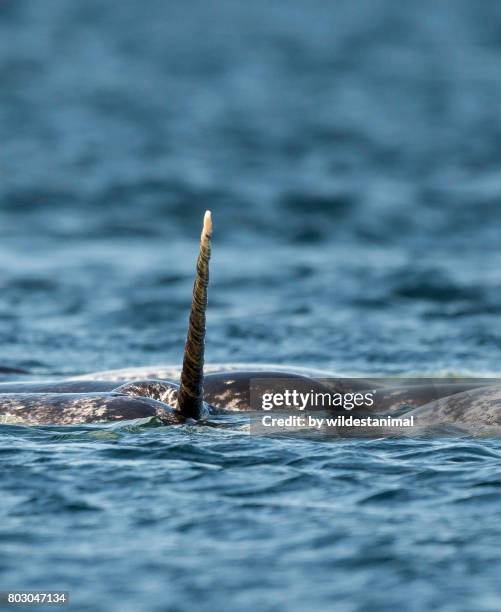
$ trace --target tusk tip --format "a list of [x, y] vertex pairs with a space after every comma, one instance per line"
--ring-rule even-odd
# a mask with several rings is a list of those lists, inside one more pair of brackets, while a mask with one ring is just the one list
[[212, 234], [212, 222], [211, 211], [207, 210], [204, 215], [203, 228], [202, 235], [206, 235], [211, 236]]

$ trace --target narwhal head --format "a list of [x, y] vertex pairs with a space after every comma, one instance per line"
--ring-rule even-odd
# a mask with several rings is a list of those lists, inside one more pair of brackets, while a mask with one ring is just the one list
[[206, 211], [204, 219], [196, 270], [187, 337], [185, 346], [182, 370], [177, 402], [177, 410], [186, 418], [200, 419], [208, 412], [203, 400], [204, 366], [205, 333], [206, 325], [207, 291], [209, 280], [209, 263], [211, 251], [212, 221], [210, 211]]

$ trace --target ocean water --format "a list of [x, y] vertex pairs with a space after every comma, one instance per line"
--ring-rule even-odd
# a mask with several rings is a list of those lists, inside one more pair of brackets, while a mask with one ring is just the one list
[[[499, 375], [501, 360], [501, 148], [500, 4], [494, 1], [394, 2], [388, 0], [321, 2], [161, 0], [70, 3], [62, 0], [0, 2], [0, 364], [46, 379], [116, 368], [181, 362], [201, 218], [206, 207], [213, 211], [214, 231], [206, 358], [208, 362], [251, 362], [313, 367], [348, 376]], [[69, 591], [74, 610], [320, 610], [385, 612], [389, 609], [499, 612], [501, 608], [500, 565], [501, 444], [495, 440], [454, 439], [317, 441], [250, 437], [244, 417], [231, 417], [208, 426], [150, 427], [147, 423], [67, 428], [0, 427], [0, 589], [61, 589]]]

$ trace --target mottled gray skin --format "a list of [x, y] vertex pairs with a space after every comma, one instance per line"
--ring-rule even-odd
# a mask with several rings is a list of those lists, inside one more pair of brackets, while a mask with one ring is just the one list
[[418, 426], [423, 426], [441, 424], [461, 425], [469, 428], [501, 427], [501, 384], [477, 389], [471, 389], [455, 395], [442, 398], [437, 401], [426, 404], [416, 409], [411, 412]]
[[[40, 383], [36, 382], [23, 382], [0, 383], [0, 422], [20, 422], [32, 424], [73, 424], [122, 420], [156, 416], [166, 424], [178, 423], [184, 420], [175, 409], [179, 387], [176, 383], [168, 380], [145, 379], [123, 382], [100, 380], [71, 380]], [[325, 387], [306, 377], [284, 372], [269, 372], [250, 371], [208, 374], [205, 379], [204, 392], [207, 414], [250, 410], [249, 386], [251, 378], [292, 378], [310, 388], [326, 391]]]
[[[166, 371], [147, 372], [153, 374], [169, 375], [169, 379], [141, 378], [127, 381], [127, 376], [136, 372], [130, 371], [97, 374], [109, 380], [80, 379], [49, 382], [24, 382], [16, 381], [0, 383], [0, 423], [55, 424], [59, 425], [109, 422], [150, 417], [155, 417], [168, 426], [185, 421], [175, 408], [179, 386], [175, 381], [177, 370]], [[371, 412], [390, 413], [406, 404], [410, 409], [406, 416], [414, 416], [417, 427], [427, 427], [439, 424], [452, 424], [470, 428], [501, 427], [501, 386], [480, 387], [478, 382], [464, 385], [441, 383], [420, 387], [412, 386], [378, 389], [377, 401]], [[249, 389], [251, 379], [293, 379], [295, 388], [319, 391], [343, 391], [343, 380], [338, 380], [326, 386], [311, 377], [282, 369], [272, 370], [237, 370], [228, 368], [205, 375], [204, 394], [208, 415], [251, 410]], [[377, 381], [359, 379], [359, 381], [350, 381], [350, 390], [368, 390], [377, 387]], [[393, 432], [378, 432], [382, 435]]]
[[109, 422], [141, 418], [156, 417], [166, 425], [179, 423], [184, 420], [170, 407], [163, 403], [153, 399], [139, 396], [133, 397], [116, 393], [59, 393], [55, 394], [47, 393], [19, 393], [0, 395], [0, 423], [18, 423], [38, 425], [65, 425]]
[[272, 381], [279, 379], [292, 380], [296, 390], [306, 392], [312, 390], [320, 392], [332, 392], [331, 388], [313, 378], [295, 373], [280, 371], [240, 370], [230, 372], [213, 373], [206, 376], [204, 383], [204, 398], [214, 408], [224, 412], [247, 411], [251, 410], [250, 386], [252, 379], [270, 380], [269, 388], [264, 381], [260, 387], [260, 392], [272, 392], [277, 390]]
[[420, 385], [417, 384], [391, 388], [387, 387], [376, 392], [376, 402], [374, 406], [374, 411], [382, 413], [391, 412], [398, 409], [403, 406], [411, 407], [417, 407], [434, 402], [444, 397], [452, 396], [470, 390], [475, 390], [481, 387], [487, 387], [484, 383], [478, 382], [456, 383], [438, 382], [432, 384]]
[[[12, 422], [16, 421], [35, 424], [71, 424], [112, 421], [157, 416], [168, 424], [183, 420], [173, 407], [177, 405], [178, 385], [171, 380], [144, 379], [127, 381], [107, 380], [77, 380], [49, 382], [20, 382], [0, 383], [0, 420]], [[243, 371], [225, 371], [206, 374], [204, 384], [204, 395], [207, 415], [251, 410], [250, 383], [252, 378], [269, 379], [293, 379], [295, 388], [301, 391], [311, 391], [327, 392], [334, 390], [310, 377], [280, 370], [275, 371], [247, 370]], [[263, 386], [263, 391], [276, 390], [271, 383], [269, 389]], [[368, 384], [361, 381], [360, 388], [367, 388]], [[337, 387], [341, 390], [342, 382]]]
[[174, 383], [152, 380], [140, 380], [122, 384], [112, 381], [82, 381], [76, 380], [47, 383], [0, 383], [0, 423], [49, 424], [66, 425], [71, 424], [100, 423], [151, 417], [156, 417], [166, 425], [175, 424], [185, 421], [174, 408], [177, 394], [177, 387]]

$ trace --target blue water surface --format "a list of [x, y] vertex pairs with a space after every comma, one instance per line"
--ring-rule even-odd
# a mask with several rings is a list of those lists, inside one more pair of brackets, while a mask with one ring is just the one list
[[[321, 368], [346, 375], [497, 375], [501, 365], [501, 112], [501, 4], [495, 0], [430, 2], [354, 1], [125, 1], [5, 0], [0, 3], [0, 363], [45, 379], [113, 368], [181, 362], [201, 217], [206, 207], [212, 209], [215, 223], [206, 361], [272, 363]], [[249, 437], [246, 420], [235, 417], [216, 426], [150, 427], [147, 423], [86, 427], [0, 427], [0, 589], [62, 589], [70, 592], [71, 609], [104, 611], [225, 610], [375, 612], [391, 610], [500, 611], [501, 442], [466, 438], [322, 441]]]

